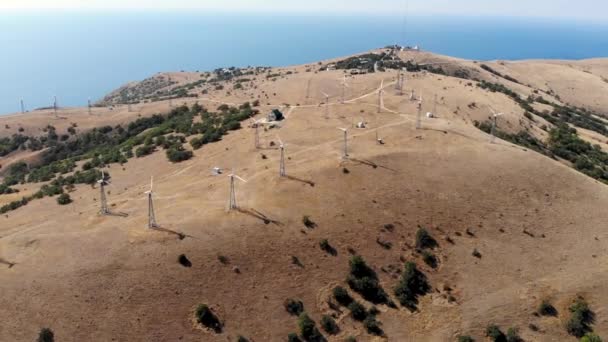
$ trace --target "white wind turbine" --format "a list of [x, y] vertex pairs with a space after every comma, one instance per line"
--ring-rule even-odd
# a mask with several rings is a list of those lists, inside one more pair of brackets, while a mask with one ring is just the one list
[[262, 119], [258, 120], [252, 119], [252, 125], [253, 125], [255, 130], [254, 133], [254, 145], [256, 149], [260, 149], [260, 143], [259, 128], [261, 120]]
[[150, 190], [145, 192], [148, 198], [148, 209], [149, 213], [148, 216], [148, 228], [152, 229], [160, 227], [156, 224], [155, 215], [153, 203], [153, 175], [151, 178], [150, 186]]
[[420, 95], [419, 100], [417, 107], [417, 110], [416, 129], [421, 129], [421, 123], [422, 107], [423, 99], [422, 95]]
[[384, 96], [383, 83], [384, 81], [382, 79], [381, 85], [378, 91], [378, 113], [380, 113], [384, 107]]
[[343, 154], [342, 158], [345, 159], [349, 158], [348, 157], [348, 147], [347, 143], [348, 139], [348, 129], [346, 128], [337, 128], [342, 131], [343, 131], [344, 136], [343, 147]]
[[280, 162], [279, 173], [280, 177], [284, 177], [286, 176], [285, 163], [285, 145], [282, 141], [279, 136], [277, 136], [278, 142], [279, 140], [280, 156]]
[[236, 198], [235, 179], [237, 179], [245, 183], [247, 183], [247, 181], [235, 174], [234, 173], [234, 169], [233, 172], [227, 176], [230, 178], [230, 193], [229, 206], [229, 210], [234, 210], [238, 209], [238, 206], [236, 200]]
[[492, 120], [491, 133], [491, 137], [490, 142], [493, 143], [495, 142], [495, 134], [497, 123], [497, 119], [498, 117], [503, 115], [503, 113], [497, 113], [494, 109], [490, 107], [490, 109], [492, 113]]
[[105, 174], [103, 170], [101, 172], [101, 178], [96, 182], [99, 184], [100, 188], [100, 201], [101, 205], [100, 214], [103, 215], [107, 215], [110, 213], [108, 208], [106, 194], [105, 190], [105, 186], [109, 184], [109, 181], [106, 180]]
[[329, 117], [329, 101], [330, 95], [322, 91], [321, 92], [325, 97], [325, 119], [328, 119]]
[[345, 102], [346, 88], [349, 87], [347, 83], [347, 79], [346, 75], [344, 75], [342, 81], [342, 92], [341, 103], [344, 104]]

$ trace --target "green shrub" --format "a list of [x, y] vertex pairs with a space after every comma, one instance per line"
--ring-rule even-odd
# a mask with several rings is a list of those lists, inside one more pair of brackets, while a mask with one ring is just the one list
[[302, 219], [302, 222], [307, 228], [312, 229], [317, 227], [317, 224], [313, 221], [311, 220], [309, 216], [305, 215], [304, 215]]
[[436, 256], [430, 252], [426, 250], [423, 250], [422, 254], [423, 258], [423, 261], [429, 266], [433, 268], [435, 268], [438, 266], [438, 262]]
[[193, 152], [191, 151], [181, 149], [177, 148], [171, 148], [166, 151], [167, 158], [168, 158], [170, 162], [176, 163], [188, 160], [192, 158], [193, 156]]
[[580, 342], [602, 342], [602, 339], [597, 335], [593, 333], [588, 333], [580, 339]]
[[57, 199], [57, 203], [60, 205], [66, 205], [71, 203], [72, 201], [69, 194], [65, 193], [62, 193]]
[[592, 332], [591, 324], [594, 323], [595, 317], [594, 313], [590, 309], [587, 303], [584, 299], [579, 297], [575, 301], [569, 308], [570, 313], [571, 311], [571, 316], [566, 325], [566, 328], [569, 334], [574, 336], [578, 338], [582, 338], [586, 333]]
[[401, 304], [402, 305], [411, 310], [416, 310], [418, 302], [418, 297], [427, 294], [431, 288], [424, 274], [418, 270], [415, 263], [411, 262], [406, 262], [404, 271], [401, 275], [399, 282], [394, 291]]
[[323, 239], [319, 244], [321, 249], [329, 254], [333, 256], [337, 255], [337, 251], [334, 247], [330, 245], [327, 239]]
[[289, 333], [287, 339], [288, 342], [301, 342], [301, 341], [297, 335], [296, 333]]
[[471, 337], [466, 335], [464, 336], [458, 336], [458, 342], [475, 342], [475, 340]]
[[139, 147], [135, 150], [135, 154], [137, 158], [143, 157], [152, 154], [155, 150], [155, 146], [153, 145], [146, 145]]
[[197, 322], [207, 328], [211, 329], [217, 333], [222, 333], [222, 325], [218, 318], [211, 310], [207, 305], [202, 304], [196, 309], [195, 316], [197, 318]]
[[299, 316], [304, 310], [304, 306], [302, 301], [300, 301], [292, 299], [286, 299], [284, 303], [285, 308], [288, 313], [294, 316]]
[[506, 341], [509, 342], [523, 342], [523, 340], [519, 335], [518, 329], [514, 328], [509, 328], [506, 335]]
[[437, 241], [430, 235], [426, 229], [420, 227], [416, 233], [416, 248], [421, 249], [432, 249], [438, 246]]
[[333, 295], [334, 297], [338, 303], [344, 306], [348, 306], [349, 305], [353, 302], [353, 298], [348, 294], [347, 290], [340, 286], [336, 286], [333, 290]]
[[368, 315], [363, 322], [363, 324], [367, 332], [370, 334], [378, 336], [382, 336], [384, 333], [380, 326], [381, 326], [381, 322], [377, 321], [374, 315]]
[[339, 328], [335, 321], [332, 317], [327, 315], [323, 315], [320, 324], [324, 331], [331, 335], [335, 335], [339, 332]]
[[353, 300], [348, 306], [348, 308], [351, 312], [352, 317], [356, 320], [359, 321], [363, 321], [368, 315], [368, 313], [364, 306], [359, 303], [358, 302]]
[[495, 325], [491, 325], [487, 327], [486, 332], [486, 336], [490, 338], [492, 341], [497, 342], [507, 342], [506, 337], [499, 327]]
[[316, 327], [315, 323], [306, 313], [302, 313], [298, 319], [298, 326], [300, 330], [300, 335], [307, 341], [319, 341], [322, 336]]
[[538, 310], [538, 314], [542, 315], [543, 316], [557, 316], [558, 313], [556, 308], [547, 300], [543, 300], [539, 306]]
[[350, 273], [347, 278], [347, 282], [352, 290], [360, 294], [365, 299], [376, 304], [385, 303], [389, 304], [389, 299], [387, 295], [380, 285], [376, 274], [365, 262], [361, 256], [353, 256], [350, 260]]
[[42, 328], [39, 333], [39, 335], [37, 341], [38, 342], [54, 342], [54, 334], [52, 330], [48, 328]]

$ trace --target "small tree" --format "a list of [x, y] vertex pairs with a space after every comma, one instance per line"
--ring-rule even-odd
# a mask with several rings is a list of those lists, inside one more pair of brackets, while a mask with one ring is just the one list
[[296, 333], [289, 333], [287, 339], [288, 342], [301, 342], [301, 341], [297, 335]]
[[574, 302], [570, 307], [569, 310], [571, 312], [571, 316], [566, 325], [568, 333], [576, 337], [581, 338], [587, 333], [592, 331], [590, 326], [594, 321], [594, 313], [590, 309], [587, 303], [583, 298], [579, 297]]
[[294, 316], [299, 316], [304, 310], [304, 305], [302, 301], [296, 300], [290, 298], [285, 300], [284, 305], [285, 308], [288, 313]]
[[412, 262], [407, 262], [404, 271], [401, 276], [400, 280], [394, 291], [401, 304], [402, 305], [413, 311], [417, 308], [418, 301], [418, 297], [424, 295], [429, 292], [431, 288], [427, 281], [426, 276], [416, 268], [416, 264]]
[[298, 326], [300, 330], [300, 335], [307, 341], [317, 341], [322, 336], [316, 327], [315, 323], [306, 313], [302, 313], [298, 319]]
[[497, 342], [507, 342], [506, 337], [504, 334], [497, 325], [491, 325], [487, 327], [486, 332], [486, 336], [490, 338], [492, 341]]
[[333, 290], [333, 295], [337, 302], [342, 305], [344, 306], [348, 306], [349, 305], [353, 302], [353, 298], [351, 297], [347, 291], [347, 290], [340, 286], [336, 286]]
[[353, 301], [352, 303], [348, 305], [348, 308], [351, 312], [353, 319], [357, 320], [358, 321], [363, 321], [368, 315], [367, 311], [364, 306], [357, 302], [358, 301]]
[[73, 201], [68, 193], [64, 193], [57, 197], [57, 203], [60, 205], [66, 205], [71, 203]]
[[437, 241], [429, 234], [427, 230], [421, 227], [417, 230], [416, 237], [416, 248], [421, 249], [428, 249], [426, 248], [432, 249], [438, 246]]
[[543, 300], [539, 306], [538, 311], [539, 314], [545, 316], [557, 316], [558, 313], [556, 308], [547, 300]]
[[207, 328], [214, 330], [216, 333], [220, 333], [222, 330], [222, 325], [218, 318], [211, 310], [207, 305], [203, 304], [196, 309], [195, 315], [198, 322]]
[[335, 321], [331, 316], [327, 315], [323, 315], [321, 320], [320, 323], [323, 330], [329, 334], [334, 335], [338, 333], [340, 329], [339, 328]]
[[586, 335], [581, 338], [580, 342], [602, 342], [602, 339], [597, 335], [593, 333], [587, 333]]
[[471, 337], [466, 335], [464, 336], [458, 336], [458, 342], [475, 342], [475, 340]]
[[52, 330], [48, 328], [42, 328], [39, 333], [39, 335], [37, 341], [38, 342], [54, 342], [54, 334]]
[[506, 339], [507, 342], [523, 342], [523, 340], [519, 335], [518, 329], [514, 328], [509, 328], [507, 332]]

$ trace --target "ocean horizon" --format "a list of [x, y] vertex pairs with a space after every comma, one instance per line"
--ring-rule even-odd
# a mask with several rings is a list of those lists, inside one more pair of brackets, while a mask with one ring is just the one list
[[22, 98], [27, 110], [51, 105], [56, 95], [60, 106], [85, 106], [89, 97], [94, 101], [127, 82], [140, 80], [159, 72], [174, 71], [203, 71], [232, 66], [282, 66], [302, 64], [357, 53], [392, 44], [419, 45], [422, 49], [440, 54], [475, 60], [576, 59], [608, 57], [608, 25], [591, 22], [524, 18], [417, 16], [408, 17], [405, 26], [403, 16], [378, 15], [372, 16], [354, 15], [334, 16], [274, 14], [270, 15], [187, 12], [110, 12], [106, 13], [53, 11], [36, 13], [14, 12], [0, 13], [0, 43], [4, 47], [0, 59], [0, 115], [19, 112]]

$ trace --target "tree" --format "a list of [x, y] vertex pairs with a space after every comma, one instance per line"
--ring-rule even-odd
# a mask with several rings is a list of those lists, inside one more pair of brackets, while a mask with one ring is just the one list
[[72, 200], [69, 194], [65, 193], [64, 193], [57, 197], [57, 203], [60, 205], [66, 205], [71, 203], [72, 201]]
[[340, 329], [339, 328], [335, 321], [332, 317], [327, 315], [323, 315], [321, 320], [320, 323], [323, 330], [329, 334], [334, 335], [338, 333]]
[[42, 328], [39, 333], [39, 335], [37, 341], [38, 342], [54, 342], [54, 334], [52, 330], [48, 328]]
[[405, 265], [404, 271], [401, 276], [400, 280], [394, 291], [401, 304], [402, 305], [413, 311], [417, 308], [418, 301], [418, 297], [427, 294], [431, 288], [424, 274], [418, 270], [415, 263], [411, 262], [407, 262]]
[[204, 326], [215, 331], [216, 333], [220, 333], [222, 330], [222, 325], [218, 318], [207, 305], [203, 304], [196, 309], [195, 315], [198, 322]]
[[298, 326], [300, 330], [300, 335], [307, 341], [316, 341], [320, 340], [322, 336], [316, 327], [315, 323], [306, 313], [302, 313], [298, 319]]
[[597, 335], [593, 333], [587, 333], [586, 335], [581, 338], [580, 342], [602, 342], [602, 339]]

